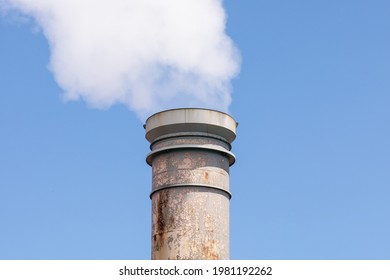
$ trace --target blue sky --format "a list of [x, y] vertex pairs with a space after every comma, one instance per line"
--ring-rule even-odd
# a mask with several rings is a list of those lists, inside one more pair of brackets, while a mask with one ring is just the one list
[[[227, 31], [240, 50], [242, 58], [241, 72], [233, 82], [233, 101], [229, 111], [239, 123], [237, 140], [232, 145], [238, 161], [231, 169], [231, 259], [390, 259], [390, 31], [390, 2], [377, 0], [367, 1], [268, 1], [255, 0], [235, 1], [225, 0], [225, 6], [228, 16]], [[61, 99], [61, 91], [47, 67], [50, 55], [46, 39], [31, 23], [16, 23], [3, 16], [0, 20], [0, 259], [150, 259], [151, 207], [149, 197], [151, 186], [151, 169], [145, 162], [148, 146], [142, 125], [134, 113], [119, 104], [107, 110], [92, 109], [82, 101], [64, 103]]]

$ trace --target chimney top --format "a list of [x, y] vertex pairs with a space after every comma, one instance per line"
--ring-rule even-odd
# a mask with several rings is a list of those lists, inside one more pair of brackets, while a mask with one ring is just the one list
[[151, 144], [157, 140], [162, 136], [166, 137], [168, 135], [172, 134], [199, 133], [203, 133], [221, 138], [230, 144], [236, 139], [236, 128], [238, 124], [236, 122], [230, 115], [219, 111], [199, 108], [181, 108], [179, 109], [175, 109], [163, 111], [150, 116], [146, 121], [144, 127], [146, 131], [145, 137]]

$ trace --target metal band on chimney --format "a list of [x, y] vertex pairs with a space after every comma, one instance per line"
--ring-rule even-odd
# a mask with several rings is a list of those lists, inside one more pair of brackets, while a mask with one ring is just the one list
[[216, 185], [202, 184], [187, 183], [185, 184], [177, 184], [167, 185], [163, 185], [157, 188], [153, 189], [151, 193], [150, 194], [150, 198], [152, 198], [153, 194], [154, 194], [159, 191], [166, 189], [172, 188], [187, 187], [197, 187], [208, 188], [218, 190], [224, 192], [231, 200], [232, 195], [231, 193], [223, 188], [215, 186]]
[[152, 161], [154, 156], [161, 153], [166, 152], [168, 152], [172, 150], [185, 149], [202, 149], [220, 153], [224, 154], [229, 160], [229, 166], [233, 165], [235, 162], [235, 158], [234, 154], [227, 150], [218, 146], [214, 145], [174, 145], [176, 146], [171, 146], [153, 150], [148, 154], [146, 158], [146, 162], [151, 166], [152, 166]]

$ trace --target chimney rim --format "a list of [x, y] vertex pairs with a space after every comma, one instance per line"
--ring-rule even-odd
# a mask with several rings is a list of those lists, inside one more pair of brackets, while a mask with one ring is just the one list
[[152, 144], [157, 138], [170, 133], [193, 132], [200, 132], [217, 135], [225, 139], [228, 143], [232, 143], [236, 137], [236, 128], [238, 124], [233, 117], [226, 113], [217, 110], [202, 108], [174, 108], [176, 109], [165, 110], [151, 115], [145, 122], [144, 127], [146, 131], [145, 136], [148, 141]]

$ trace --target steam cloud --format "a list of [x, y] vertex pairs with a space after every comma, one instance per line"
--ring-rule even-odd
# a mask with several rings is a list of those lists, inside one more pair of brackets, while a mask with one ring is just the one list
[[51, 51], [51, 57], [49, 67], [59, 85], [64, 91], [64, 100], [74, 100], [83, 99], [91, 106], [99, 108], [107, 108], [116, 103], [123, 103], [143, 120], [146, 116], [159, 110], [177, 107], [207, 107], [227, 111], [231, 101], [231, 80], [239, 71], [240, 58], [238, 52], [230, 38], [225, 34], [226, 17], [221, 0], [0, 0], [3, 9], [14, 9], [33, 18], [48, 40]]

